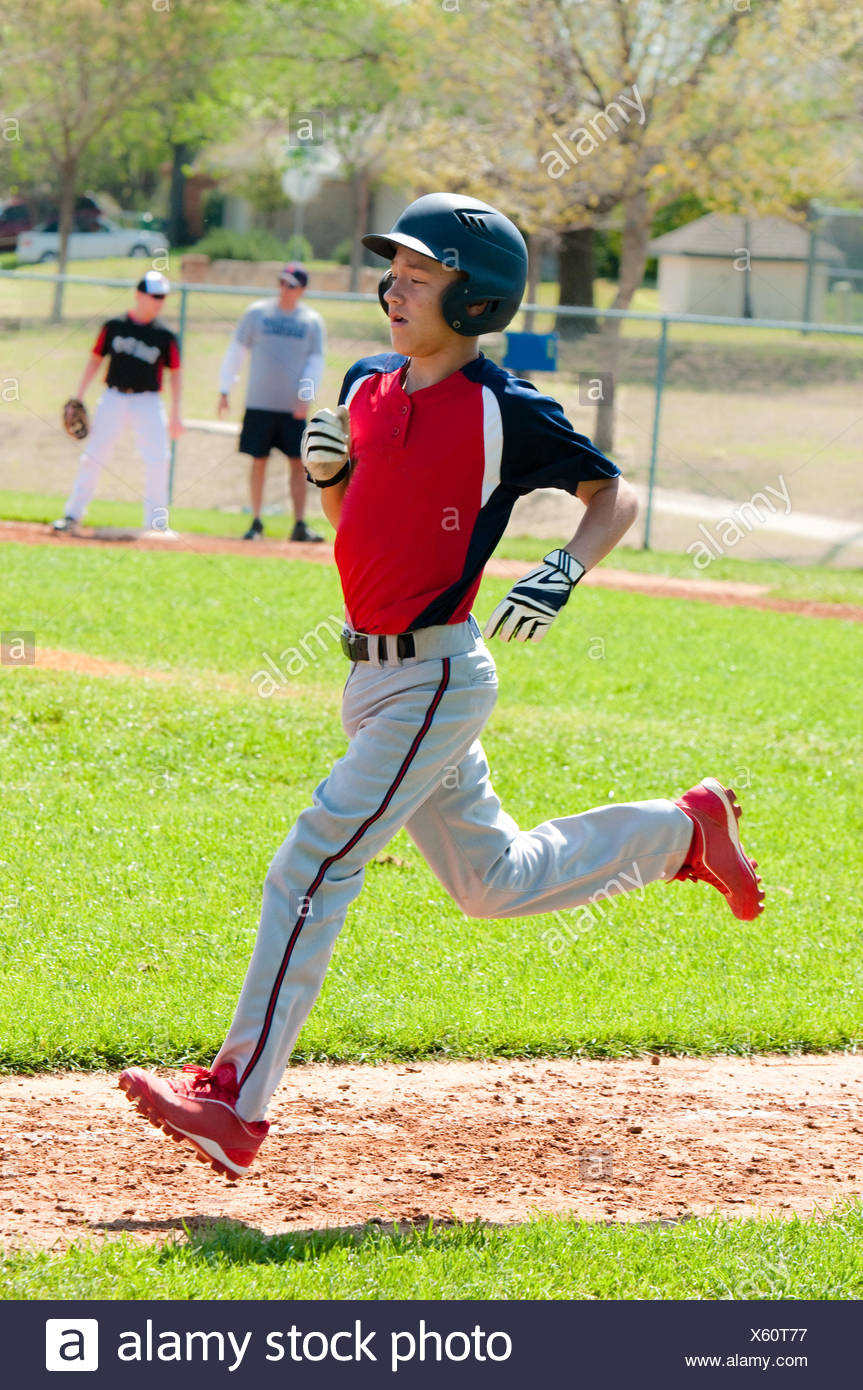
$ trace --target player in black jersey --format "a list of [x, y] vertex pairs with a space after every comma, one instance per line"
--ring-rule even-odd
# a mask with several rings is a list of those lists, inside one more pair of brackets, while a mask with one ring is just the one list
[[[106, 388], [97, 405], [90, 434], [80, 460], [78, 474], [63, 517], [52, 524], [57, 533], [75, 532], [96, 490], [99, 474], [109, 459], [116, 438], [127, 424], [132, 426], [145, 466], [144, 533], [162, 538], [174, 537], [168, 526], [168, 474], [169, 438], [178, 438], [183, 430], [180, 411], [181, 383], [179, 343], [174, 333], [157, 321], [170, 286], [164, 275], [151, 269], [137, 285], [134, 308], [121, 317], [110, 319], [102, 326], [84, 370], [76, 396], [80, 401], [107, 359]], [[171, 413], [167, 417], [161, 395], [163, 369], [168, 368], [171, 393]]]

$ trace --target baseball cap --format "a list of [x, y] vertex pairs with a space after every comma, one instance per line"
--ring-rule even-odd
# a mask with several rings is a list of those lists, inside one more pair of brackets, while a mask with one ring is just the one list
[[149, 270], [137, 284], [137, 291], [156, 297], [164, 297], [170, 292], [170, 284], [168, 280], [160, 271]]
[[305, 287], [308, 283], [308, 272], [305, 266], [298, 262], [290, 262], [283, 267], [279, 275], [279, 281], [293, 287]]

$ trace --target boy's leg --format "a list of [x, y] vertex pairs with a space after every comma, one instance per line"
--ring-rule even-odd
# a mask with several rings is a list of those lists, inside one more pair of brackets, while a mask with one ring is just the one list
[[129, 398], [132, 403], [131, 412], [137, 445], [145, 464], [145, 492], [143, 522], [146, 530], [168, 531], [168, 473], [170, 449], [165, 409], [161, 395], [156, 392], [146, 392]]
[[290, 474], [290, 491], [295, 521], [290, 537], [293, 542], [315, 543], [322, 542], [323, 536], [308, 526], [305, 520], [305, 512], [307, 493], [307, 483], [305, 467], [300, 457], [289, 456], [288, 463]]
[[266, 472], [269, 454], [265, 456], [252, 458], [250, 468], [250, 502], [253, 519], [260, 517], [262, 509]]
[[682, 865], [694, 833], [691, 819], [672, 801], [656, 800], [608, 806], [548, 821], [524, 832], [502, 808], [490, 781], [488, 764], [480, 742], [475, 741], [457, 767], [448, 769], [438, 786], [406, 824], [408, 833], [438, 878], [468, 915], [484, 917], [519, 916], [570, 908], [623, 891], [630, 891], [652, 881], [672, 878]]
[[112, 389], [106, 389], [96, 407], [89, 436], [84, 450], [80, 456], [77, 476], [65, 508], [65, 515], [79, 522], [83, 517], [96, 489], [100, 473], [110, 457], [111, 449], [125, 422], [127, 397]]
[[270, 452], [277, 441], [277, 413], [247, 406], [245, 410], [238, 445], [239, 452], [250, 457], [249, 487], [252, 516], [251, 525], [244, 534], [244, 540], [254, 540], [263, 534], [263, 525], [261, 520], [266, 472]]
[[152, 1124], [191, 1144], [198, 1157], [231, 1179], [246, 1173], [269, 1129], [263, 1114], [287, 1064], [295, 1039], [317, 996], [346, 910], [362, 885], [364, 867], [435, 789], [443, 767], [457, 765], [480, 731], [494, 705], [494, 686], [475, 687], [476, 654], [468, 653], [474, 639], [466, 624], [448, 630], [441, 649], [461, 654], [390, 667], [356, 666], [346, 684], [342, 720], [352, 741], [273, 860], [267, 875], [257, 939], [229, 1035], [210, 1069], [191, 1068], [195, 1080], [168, 1080], [133, 1066], [120, 1075], [119, 1086]]
[[444, 767], [458, 764], [485, 723], [494, 705], [495, 691], [490, 685], [479, 689], [470, 681], [472, 658], [464, 655], [404, 667], [356, 668], [345, 691], [344, 720], [351, 739], [347, 752], [315, 791], [312, 806], [303, 812], [270, 866], [266, 879], [257, 940], [230, 1031], [212, 1067], [235, 1066], [239, 1085], [237, 1112], [246, 1120], [260, 1120], [284, 1070], [297, 1036], [317, 996], [348, 907], [361, 889], [365, 866], [418, 809], [439, 782]]
[[305, 468], [300, 457], [289, 456], [288, 460], [289, 472], [289, 486], [295, 523], [304, 521], [307, 495], [307, 481]]

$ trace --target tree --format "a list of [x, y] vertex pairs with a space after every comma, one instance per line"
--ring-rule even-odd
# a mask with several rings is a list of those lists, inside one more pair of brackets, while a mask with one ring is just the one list
[[[56, 188], [59, 206], [59, 274], [66, 272], [68, 239], [73, 226], [75, 204], [89, 155], [99, 146], [150, 138], [142, 133], [159, 124], [159, 112], [177, 113], [180, 105], [199, 101], [200, 89], [208, 89], [207, 74], [216, 64], [218, 47], [238, 10], [234, 0], [111, 0], [70, 0], [60, 9], [53, 0], [8, 0], [1, 31], [7, 56], [7, 107], [18, 120], [22, 138], [12, 154], [19, 168], [31, 177], [48, 178]], [[63, 281], [57, 281], [51, 320], [58, 322], [62, 314]]]
[[[643, 278], [653, 217], [663, 206], [687, 193], [713, 208], [787, 212], [836, 177], [841, 161], [831, 142], [836, 126], [847, 122], [853, 111], [844, 65], [863, 38], [863, 16], [843, 0], [757, 0], [600, 0], [588, 6], [573, 0], [474, 0], [463, 15], [436, 19], [439, 59], [447, 74], [444, 90], [452, 103], [421, 129], [424, 184], [447, 182], [504, 203], [526, 229], [587, 229], [615, 210], [621, 225], [620, 273], [613, 308], [627, 309]], [[613, 386], [598, 406], [596, 436], [599, 447], [611, 450], [620, 321], [610, 319], [602, 330], [602, 365]]]
[[[339, 155], [342, 172], [350, 185], [356, 234], [352, 239], [351, 289], [358, 288], [362, 251], [360, 237], [367, 230], [371, 188], [389, 166], [392, 148], [401, 128], [404, 74], [409, 68], [400, 11], [387, 0], [330, 0], [324, 7], [311, 0], [300, 0], [302, 44], [287, 47], [276, 38], [267, 48], [270, 75], [278, 75], [274, 94], [260, 102], [260, 112], [287, 119], [292, 141], [299, 146], [325, 144]], [[284, 7], [277, 4], [275, 12], [259, 11], [259, 23], [284, 26]], [[302, 115], [308, 107], [309, 122], [293, 119]], [[308, 134], [304, 137], [298, 127], [308, 124]]]

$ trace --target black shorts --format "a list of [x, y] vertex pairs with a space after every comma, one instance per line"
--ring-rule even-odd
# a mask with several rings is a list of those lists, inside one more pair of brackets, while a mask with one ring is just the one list
[[301, 440], [306, 421], [295, 418], [291, 413], [252, 408], [247, 408], [245, 412], [238, 447], [240, 452], [255, 458], [266, 458], [273, 448], [277, 448], [288, 457], [299, 457]]

